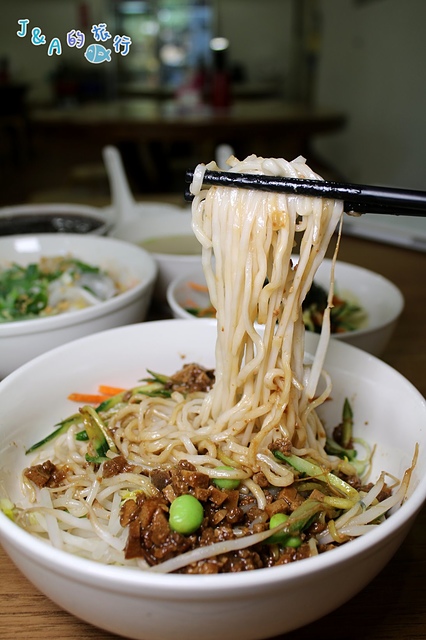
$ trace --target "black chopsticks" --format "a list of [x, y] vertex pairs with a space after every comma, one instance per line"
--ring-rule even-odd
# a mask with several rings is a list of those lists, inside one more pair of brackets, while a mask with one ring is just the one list
[[[354, 214], [373, 213], [412, 216], [426, 216], [426, 192], [356, 184], [342, 183], [332, 181], [310, 180], [272, 176], [260, 174], [245, 174], [221, 171], [214, 171], [206, 170], [203, 179], [203, 185], [233, 187], [291, 194], [343, 200], [345, 212]], [[191, 183], [194, 175], [194, 170], [186, 170], [186, 183]], [[188, 188], [185, 193], [185, 199], [189, 201], [194, 198]]]

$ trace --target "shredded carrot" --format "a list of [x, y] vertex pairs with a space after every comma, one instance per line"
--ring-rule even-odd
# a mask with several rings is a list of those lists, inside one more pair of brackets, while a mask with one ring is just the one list
[[190, 281], [187, 283], [190, 288], [196, 291], [204, 292], [208, 292], [208, 287], [205, 285], [200, 284], [192, 281]]
[[110, 399], [111, 395], [92, 394], [76, 392], [69, 394], [68, 399], [75, 402], [81, 402], [91, 404], [99, 404], [105, 400]]
[[125, 391], [125, 389], [120, 387], [115, 387], [110, 385], [100, 384], [98, 387], [98, 393], [87, 393], [77, 392], [71, 393], [68, 397], [69, 400], [77, 402], [82, 402], [90, 404], [99, 404], [103, 402], [120, 393]]
[[125, 389], [124, 388], [109, 386], [111, 385], [104, 385], [100, 384], [98, 388], [99, 393], [105, 395], [112, 396], [116, 395], [125, 391]]

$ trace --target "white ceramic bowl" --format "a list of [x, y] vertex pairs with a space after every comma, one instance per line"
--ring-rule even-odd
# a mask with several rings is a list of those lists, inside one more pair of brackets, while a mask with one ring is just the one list
[[[338, 261], [335, 270], [335, 291], [345, 298], [355, 301], [365, 309], [367, 317], [364, 325], [359, 329], [339, 334], [333, 334], [333, 338], [360, 348], [377, 356], [381, 355], [389, 342], [394, 331], [404, 306], [404, 299], [400, 290], [391, 282], [379, 274], [355, 265]], [[167, 301], [175, 318], [184, 318], [189, 319], [195, 317], [185, 309], [192, 304], [202, 308], [209, 306], [209, 297], [207, 292], [194, 290], [189, 283], [194, 283], [202, 286], [206, 284], [201, 265], [189, 273], [177, 276], [169, 285], [167, 293]], [[313, 281], [322, 286], [327, 290], [330, 278], [331, 260], [324, 260], [320, 266]]]
[[[348, 395], [353, 406], [356, 434], [377, 445], [373, 461], [372, 480], [384, 469], [399, 477], [411, 464], [415, 443], [419, 443], [419, 456], [407, 499], [400, 509], [373, 531], [330, 552], [283, 566], [232, 574], [200, 575], [154, 574], [127, 567], [107, 566], [57, 550], [23, 530], [0, 512], [0, 542], [22, 573], [42, 592], [67, 611], [96, 626], [125, 637], [148, 640], [218, 640], [270, 638], [307, 624], [337, 608], [366, 586], [391, 558], [403, 541], [426, 497], [426, 402], [418, 391], [396, 371], [370, 354], [337, 341], [331, 341], [326, 366], [334, 381], [333, 400], [324, 404], [321, 416], [329, 429], [339, 422], [343, 398]], [[29, 464], [23, 450], [47, 433], [57, 421], [75, 412], [75, 404], [65, 399], [70, 391], [96, 389], [100, 382], [132, 387], [144, 375], [145, 367], [164, 373], [173, 373], [185, 362], [197, 362], [214, 367], [216, 322], [211, 320], [167, 320], [123, 327], [86, 337], [42, 355], [12, 374], [0, 384], [0, 490], [6, 491], [12, 500], [17, 500], [19, 493], [19, 471]], [[307, 337], [307, 350], [313, 352], [318, 337], [310, 333]], [[59, 362], [62, 374], [57, 375]]]
[[0, 267], [7, 266], [12, 262], [23, 265], [39, 261], [42, 256], [54, 256], [70, 254], [86, 262], [110, 270], [128, 290], [99, 304], [79, 310], [54, 316], [11, 322], [0, 323], [0, 379], [35, 356], [64, 343], [95, 332], [114, 327], [144, 320], [150, 303], [157, 271], [157, 266], [151, 255], [143, 249], [115, 239], [89, 234], [67, 234], [54, 233], [48, 234], [9, 236], [0, 238]]
[[[201, 263], [201, 246], [196, 239], [192, 229], [192, 216], [190, 207], [183, 208], [176, 205], [152, 202], [136, 204], [132, 213], [134, 219], [116, 226], [111, 230], [110, 235], [144, 247], [152, 253], [158, 265], [158, 274], [154, 294], [157, 299], [163, 303], [166, 299], [167, 287], [173, 278], [189, 271]], [[167, 242], [167, 248], [163, 243]]]
[[112, 222], [108, 214], [108, 210], [85, 205], [66, 203], [47, 203], [45, 204], [34, 204], [10, 206], [0, 208], [0, 237], [10, 235], [24, 234], [53, 233], [89, 233], [99, 235], [106, 235], [111, 226]]

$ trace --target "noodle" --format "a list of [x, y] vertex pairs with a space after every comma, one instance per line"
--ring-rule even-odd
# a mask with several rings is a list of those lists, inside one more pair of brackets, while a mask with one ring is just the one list
[[[342, 202], [224, 187], [201, 191], [202, 169], [197, 167], [191, 189], [195, 197], [193, 208], [194, 231], [202, 246], [202, 261], [211, 300], [215, 308], [218, 325], [216, 352], [216, 383], [202, 409], [203, 422], [214, 421], [215, 431], [227, 436], [221, 440], [238, 437], [248, 446], [244, 463], [253, 471], [259, 466], [257, 455], [276, 437], [288, 437], [296, 447], [308, 445], [322, 451], [321, 430], [309, 410], [325, 355], [326, 344], [322, 345], [312, 368], [312, 376], [307, 385], [303, 385], [304, 330], [301, 309], [302, 302], [310, 288], [316, 271], [324, 256], [343, 211]], [[283, 160], [265, 159], [250, 156], [243, 163], [231, 158], [231, 172], [256, 173], [304, 178], [320, 178], [309, 169], [301, 157], [290, 163]], [[298, 231], [302, 234], [299, 262], [296, 269], [292, 269], [291, 256]], [[263, 338], [256, 329], [256, 321], [264, 325]], [[213, 163], [204, 168], [218, 169]], [[232, 456], [223, 443], [224, 450]]]
[[[232, 549], [235, 553], [267, 538], [267, 506], [279, 491], [291, 486], [301, 474], [310, 477], [314, 496], [320, 482], [326, 487], [326, 500], [308, 499], [294, 514], [295, 522], [277, 528], [296, 532], [300, 521], [326, 510], [330, 518], [330, 529], [323, 532], [324, 543], [346, 540], [348, 535], [358, 535], [386, 511], [376, 500], [384, 485], [384, 475], [368, 499], [374, 519], [362, 501], [368, 491], [357, 491], [329, 471], [345, 468], [356, 474], [350, 463], [326, 454], [326, 433], [315, 410], [331, 395], [331, 380], [323, 368], [329, 333], [327, 311], [317, 351], [309, 366], [304, 361], [304, 331], [302, 304], [343, 213], [341, 201], [222, 187], [202, 189], [205, 168], [219, 170], [215, 164], [197, 166], [191, 188], [193, 195], [193, 230], [202, 246], [202, 261], [211, 300], [217, 313], [214, 384], [209, 389], [184, 392], [173, 387], [168, 395], [146, 393], [146, 389], [131, 391], [106, 408], [101, 407], [71, 422], [70, 428], [44, 448], [40, 461], [48, 459], [67, 470], [49, 494], [43, 489], [40, 503], [17, 515], [17, 521], [36, 534], [47, 535], [53, 545], [106, 561], [148, 568], [144, 558], [158, 570], [177, 570], [193, 562], [209, 562], [210, 557]], [[128, 500], [129, 514], [141, 495], [154, 501], [163, 493], [148, 476], [157, 469], [174, 470], [178, 464], [191, 465], [192, 473], [236, 482], [244, 502], [239, 511], [253, 509], [253, 500], [258, 510], [253, 517], [251, 535], [245, 535], [237, 526], [227, 544], [201, 544], [202, 548], [184, 553], [186, 545], [175, 552], [180, 559], [168, 562], [172, 554], [166, 555], [164, 569], [150, 553], [119, 555], [125, 546], [125, 527], [122, 510]], [[321, 180], [300, 157], [290, 163], [282, 159], [264, 159], [251, 155], [242, 162], [230, 157], [231, 172], [255, 173]], [[109, 444], [105, 459], [93, 457], [93, 445], [75, 439], [83, 427], [89, 428], [91, 418], [105, 427]], [[121, 457], [123, 466], [114, 477], [105, 476], [106, 461]], [[292, 265], [291, 254], [300, 237], [300, 254], [297, 266]], [[308, 555], [318, 554], [317, 541], [309, 539], [306, 545]], [[396, 498], [385, 499], [386, 509], [402, 500], [405, 491], [400, 490]], [[25, 491], [32, 502], [37, 500], [32, 483], [25, 482]], [[275, 456], [274, 443], [284, 443], [284, 456]], [[297, 460], [295, 467], [282, 463], [288, 452], [290, 462]], [[172, 503], [174, 488], [163, 488]], [[320, 394], [316, 391], [321, 374], [324, 381]], [[218, 506], [213, 517], [224, 517]], [[198, 495], [213, 495], [206, 487]], [[137, 521], [130, 514], [129, 527]], [[332, 281], [328, 300], [331, 306]]]
[[[325, 348], [320, 349], [307, 380], [304, 365], [304, 330], [301, 305], [342, 214], [342, 204], [334, 201], [224, 187], [201, 190], [203, 167], [197, 167], [191, 188], [195, 195], [193, 207], [193, 229], [202, 246], [202, 260], [211, 299], [217, 311], [217, 328], [215, 384], [208, 393], [186, 398], [176, 393], [170, 398], [149, 398], [136, 396], [110, 418], [109, 430], [113, 432], [116, 446], [129, 460], [149, 469], [187, 459], [193, 461], [197, 468], [211, 476], [222, 454], [242, 469], [246, 478], [261, 470], [277, 486], [292, 484], [293, 474], [276, 462], [267, 450], [270, 443], [279, 438], [288, 438], [295, 447], [312, 449], [325, 458], [324, 449], [325, 433], [314, 411], [320, 400], [313, 398], [317, 385], [311, 381], [322, 370]], [[242, 162], [234, 160], [231, 171], [266, 173], [310, 178], [314, 175], [301, 158], [291, 162], [251, 157]], [[299, 232], [301, 236], [300, 257], [296, 269], [292, 265], [291, 254]], [[320, 401], [324, 401], [330, 390], [329, 384]], [[264, 325], [263, 335], [259, 332], [257, 323]]]

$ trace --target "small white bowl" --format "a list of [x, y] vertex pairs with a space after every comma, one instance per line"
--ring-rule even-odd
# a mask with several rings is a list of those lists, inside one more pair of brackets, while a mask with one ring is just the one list
[[192, 216], [190, 208], [164, 203], [145, 202], [135, 205], [132, 214], [132, 220], [119, 224], [111, 230], [110, 235], [143, 247], [152, 253], [158, 265], [158, 275], [155, 288], [154, 295], [160, 302], [165, 302], [166, 298], [167, 288], [172, 279], [179, 275], [189, 271], [201, 263], [201, 247], [192, 230]]
[[[426, 498], [426, 402], [419, 392], [402, 376], [383, 362], [365, 352], [337, 341], [331, 341], [325, 365], [334, 383], [332, 399], [321, 407], [321, 416], [327, 428], [332, 428], [340, 419], [343, 398], [349, 397], [353, 406], [356, 435], [376, 445], [371, 475], [374, 481], [383, 469], [400, 478], [411, 463], [415, 445], [419, 443], [419, 455], [407, 499], [400, 508], [374, 530], [332, 551], [287, 565], [238, 573], [209, 575], [155, 574], [129, 567], [108, 566], [61, 551], [21, 529], [0, 512], [0, 542], [18, 568], [39, 590], [65, 610], [94, 625], [118, 635], [139, 640], [213, 640], [258, 639], [274, 637], [305, 625], [336, 609], [366, 586], [388, 562], [402, 543]], [[30, 463], [24, 449], [49, 433], [54, 423], [75, 412], [75, 404], [66, 399], [70, 391], [97, 389], [99, 382], [130, 388], [142, 378], [146, 368], [170, 375], [186, 362], [198, 362], [208, 367], [214, 366], [216, 324], [214, 320], [166, 320], [122, 327], [90, 336], [58, 348], [26, 364], [0, 383], [0, 490], [16, 501], [20, 493], [19, 472]], [[318, 337], [307, 333], [307, 351], [313, 353]]]
[[[404, 299], [400, 290], [391, 282], [379, 274], [358, 266], [338, 261], [335, 270], [335, 291], [343, 297], [357, 302], [366, 312], [366, 320], [363, 326], [357, 330], [331, 335], [335, 339], [356, 346], [377, 356], [381, 355], [389, 342], [394, 331], [404, 306]], [[206, 284], [201, 265], [189, 273], [177, 277], [170, 283], [167, 293], [167, 301], [175, 318], [191, 319], [195, 317], [185, 309], [192, 305], [201, 308], [206, 308], [210, 303], [208, 293], [204, 291], [198, 291], [189, 285], [193, 283], [202, 287]], [[313, 281], [328, 290], [332, 260], [325, 259], [320, 266]]]
[[192, 270], [183, 274], [177, 275], [169, 284], [166, 295], [168, 304], [171, 310], [173, 317], [177, 319], [194, 319], [195, 315], [188, 311], [189, 308], [203, 309], [207, 309], [211, 303], [202, 266], [201, 264]]
[[44, 204], [34, 204], [10, 206], [0, 208], [0, 237], [22, 234], [57, 233], [89, 233], [99, 235], [106, 235], [112, 223], [107, 210], [85, 205], [65, 203], [48, 203]]
[[0, 267], [7, 267], [12, 261], [23, 266], [33, 262], [38, 263], [41, 257], [50, 256], [71, 255], [93, 265], [99, 266], [111, 272], [127, 290], [110, 299], [90, 307], [54, 316], [18, 321], [0, 323], [0, 379], [34, 357], [52, 348], [80, 337], [109, 328], [144, 320], [150, 303], [157, 271], [157, 266], [151, 255], [143, 249], [115, 239], [89, 234], [52, 234], [7, 236], [0, 239]]

